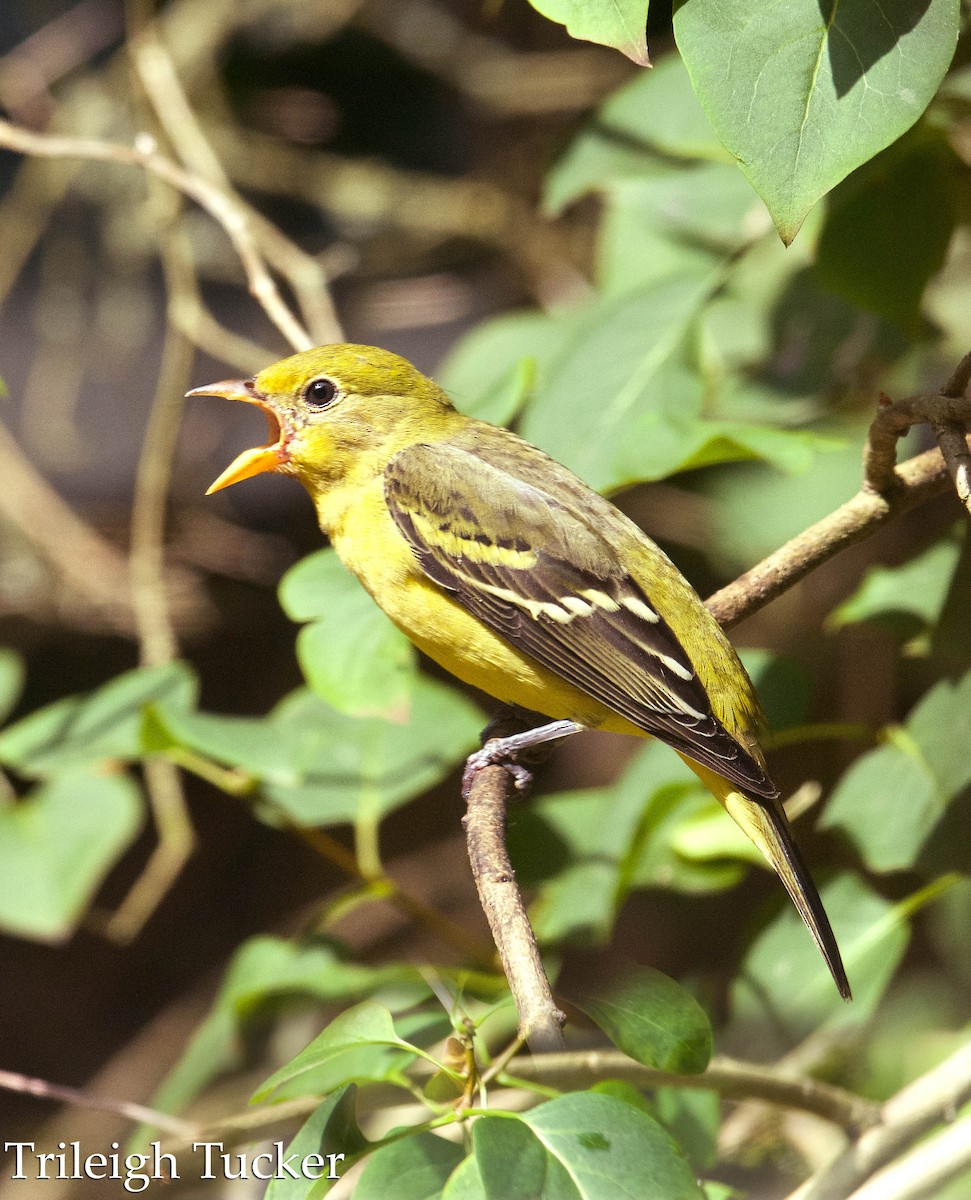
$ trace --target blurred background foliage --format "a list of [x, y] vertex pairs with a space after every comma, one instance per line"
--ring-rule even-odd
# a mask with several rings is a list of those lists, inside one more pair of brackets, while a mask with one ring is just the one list
[[[176, 402], [189, 385], [260, 368], [289, 349], [249, 296], [234, 247], [212, 219], [130, 166], [0, 156], [0, 640], [0, 963], [0, 1063], [31, 1075], [192, 1112], [199, 1121], [242, 1109], [247, 1094], [348, 1003], [376, 997], [398, 1014], [444, 990], [507, 1035], [514, 1024], [493, 971], [461, 841], [458, 772], [489, 710], [418, 658], [320, 544], [308, 498], [288, 480], [261, 478], [207, 501], [202, 492], [235, 451], [262, 436], [248, 416], [212, 401]], [[861, 447], [878, 398], [937, 388], [971, 345], [971, 74], [964, 45], [922, 118], [847, 176], [809, 181], [826, 200], [812, 208], [779, 200], [777, 180], [741, 173], [715, 131], [720, 83], [695, 66], [719, 62], [687, 4], [675, 18], [695, 87], [673, 44], [670, 6], [650, 9], [650, 73], [607, 48], [578, 42], [526, 5], [439, 0], [176, 0], [158, 7], [112, 0], [44, 1], [0, 10], [0, 107], [21, 126], [130, 144], [142, 130], [201, 177], [229, 180], [260, 215], [261, 249], [299, 303], [326, 279], [347, 338], [397, 350], [444, 384], [462, 409], [516, 428], [606, 492], [662, 543], [704, 596], [848, 498], [859, 487]], [[797, 825], [840, 940], [857, 1000], [843, 1007], [778, 887], [715, 804], [667, 749], [589, 733], [555, 750], [533, 799], [511, 812], [510, 849], [563, 995], [646, 962], [683, 981], [712, 1017], [719, 1050], [766, 1062], [787, 1054], [870, 1097], [885, 1097], [967, 1038], [971, 837], [970, 539], [953, 494], [926, 504], [820, 568], [737, 631], [773, 725], [772, 773], [808, 814]], [[653, 1106], [698, 1170], [754, 1196], [781, 1196], [839, 1144], [830, 1127], [741, 1105], [723, 1123], [716, 1104], [659, 1094]], [[120, 1138], [123, 1122], [0, 1093], [4, 1137]], [[314, 1063], [309, 1094], [358, 1080], [401, 1082], [408, 1057], [368, 1032], [368, 1053], [348, 1064], [331, 1044]], [[429, 1046], [449, 1025], [428, 1007], [397, 1034]], [[385, 1194], [377, 1155], [359, 1194]], [[594, 1034], [574, 1010], [579, 1045]]]

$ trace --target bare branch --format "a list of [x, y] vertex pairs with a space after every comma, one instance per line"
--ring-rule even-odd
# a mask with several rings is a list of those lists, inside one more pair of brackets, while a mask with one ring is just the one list
[[56, 1084], [40, 1079], [0, 1069], [0, 1088], [57, 1102], [85, 1107], [117, 1114], [129, 1120], [152, 1125], [175, 1134], [192, 1137], [195, 1127], [190, 1123], [166, 1113], [160, 1112], [132, 1102], [93, 1095], [84, 1091]]
[[185, 170], [158, 152], [154, 139], [148, 134], [140, 134], [132, 146], [101, 140], [34, 133], [0, 119], [0, 146], [23, 154], [51, 158], [77, 158], [140, 167], [168, 184], [203, 207], [222, 227], [230, 239], [242, 263], [250, 292], [294, 350], [309, 349], [314, 342], [283, 300], [258, 248], [245, 207], [233, 196], [196, 175]]
[[549, 1054], [513, 1060], [504, 1068], [508, 1075], [557, 1087], [586, 1087], [605, 1078], [625, 1080], [640, 1088], [673, 1087], [713, 1091], [727, 1099], [750, 1099], [813, 1113], [838, 1125], [849, 1133], [858, 1134], [879, 1121], [880, 1106], [845, 1089], [805, 1076], [798, 1076], [786, 1071], [720, 1056], [713, 1058], [704, 1072], [692, 1075], [676, 1075], [644, 1066], [616, 1049]]
[[752, 614], [845, 548], [872, 535], [881, 525], [947, 490], [948, 473], [939, 450], [930, 450], [903, 463], [895, 472], [895, 486], [884, 494], [879, 494], [865, 487], [846, 503], [792, 539], [757, 565], [705, 601], [708, 609], [724, 628], [729, 628]]
[[[793, 1193], [788, 1200], [844, 1200], [875, 1173], [935, 1126], [950, 1119], [971, 1097], [971, 1042], [963, 1046], [942, 1063], [904, 1088], [883, 1105], [878, 1125], [863, 1134], [829, 1165]], [[875, 1200], [876, 1193], [866, 1199]]]
[[535, 938], [505, 845], [505, 812], [510, 775], [503, 766], [487, 766], [474, 772], [466, 796], [467, 812], [464, 818], [469, 858], [481, 904], [488, 920], [518, 1012], [520, 1035], [535, 1054], [561, 1050], [565, 1044], [562, 1033], [565, 1016], [556, 1006], [539, 954]]

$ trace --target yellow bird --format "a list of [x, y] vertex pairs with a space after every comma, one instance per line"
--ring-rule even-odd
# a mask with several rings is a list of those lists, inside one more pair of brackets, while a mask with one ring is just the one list
[[266, 368], [252, 380], [219, 382], [188, 393], [241, 400], [263, 409], [270, 429], [269, 444], [243, 452], [211, 486], [209, 493], [269, 470], [296, 476], [312, 496], [322, 529], [341, 558], [395, 624], [426, 654], [460, 679], [497, 698], [550, 717], [553, 723], [488, 747], [489, 762], [529, 745], [589, 728], [660, 738], [680, 754], [775, 869], [818, 946], [844, 999], [851, 995], [835, 937], [765, 764], [758, 738], [763, 719], [754, 688], [728, 639], [672, 562], [634, 523], [559, 463], [509, 431], [459, 413], [442, 390], [405, 360], [379, 348], [340, 344], [304, 351]]

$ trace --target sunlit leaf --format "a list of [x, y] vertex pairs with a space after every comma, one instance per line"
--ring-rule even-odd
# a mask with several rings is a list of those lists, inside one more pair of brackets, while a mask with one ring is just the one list
[[834, 930], [854, 996], [852, 1005], [843, 1001], [814, 943], [791, 904], [784, 902], [777, 917], [761, 931], [747, 954], [732, 989], [732, 1005], [736, 1020], [764, 1023], [768, 1016], [798, 1036], [825, 1023], [829, 1027], [864, 1024], [879, 1002], [902, 957], [910, 938], [906, 911], [885, 900], [854, 875], [845, 874], [820, 887], [821, 896]]
[[869, 0], [844, 5], [832, 0], [794, 0], [767, 8], [756, 0], [741, 0], [726, 6], [682, 2], [675, 7], [674, 32], [701, 104], [723, 142], [766, 203], [785, 242], [791, 241], [812, 205], [847, 174], [903, 134], [920, 117], [943, 78], [955, 50], [959, 15], [958, 0], [929, 0], [925, 4], [881, 6]]
[[[831, 795], [820, 823], [822, 827], [838, 828], [850, 839], [866, 865], [877, 872], [911, 868], [949, 806], [971, 783], [971, 759], [966, 750], [971, 741], [971, 672], [958, 682], [941, 681], [919, 702], [902, 729], [892, 734], [888, 743], [860, 757], [842, 777]], [[966, 852], [958, 866], [971, 870], [971, 857]]]
[[900, 621], [907, 621], [905, 628], [909, 634], [934, 625], [941, 613], [960, 554], [963, 526], [957, 526], [947, 536], [900, 566], [890, 567], [870, 567], [857, 590], [831, 613], [827, 625], [837, 629], [849, 624], [874, 620], [896, 626]]
[[530, 1196], [542, 1200], [629, 1200], [631, 1196], [662, 1197], [667, 1200], [703, 1200], [703, 1195], [689, 1166], [667, 1133], [645, 1113], [613, 1097], [592, 1092], [577, 1092], [546, 1102], [520, 1115], [484, 1116], [475, 1123], [472, 1133], [474, 1156], [484, 1195], [490, 1200]]
[[550, 19], [564, 25], [573, 37], [618, 49], [639, 66], [649, 66], [646, 33], [648, 0], [529, 0], [533, 7]]

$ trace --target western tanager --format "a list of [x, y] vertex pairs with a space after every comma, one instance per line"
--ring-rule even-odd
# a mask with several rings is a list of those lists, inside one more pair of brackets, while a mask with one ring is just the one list
[[332, 344], [296, 354], [243, 381], [224, 381], [190, 392], [245, 401], [264, 410], [270, 429], [269, 444], [242, 452], [211, 486], [210, 493], [264, 471], [295, 475], [312, 496], [321, 527], [340, 556], [395, 624], [426, 654], [460, 679], [499, 699], [553, 718], [553, 724], [519, 737], [506, 751], [588, 727], [660, 739], [677, 751], [775, 868], [821, 952], [843, 997], [851, 993], [834, 935], [766, 767], [758, 739], [763, 717], [750, 680], [727, 638], [672, 562], [636, 525], [564, 467], [511, 432], [459, 413], [442, 390], [403, 359], [379, 348]]

